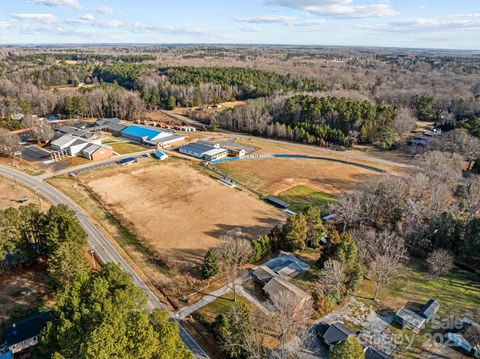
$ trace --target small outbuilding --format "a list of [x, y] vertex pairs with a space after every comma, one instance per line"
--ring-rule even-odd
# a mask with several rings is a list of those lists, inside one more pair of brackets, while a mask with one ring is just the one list
[[156, 158], [162, 161], [168, 159], [168, 155], [161, 151], [155, 151], [154, 155], [155, 157]]
[[276, 197], [270, 195], [265, 198], [266, 201], [272, 204], [277, 207], [284, 209], [288, 209], [289, 205], [288, 203]]
[[409, 309], [403, 307], [395, 314], [395, 320], [401, 327], [405, 327], [410, 329], [416, 333], [422, 330], [427, 322], [425, 318], [416, 313]]
[[428, 322], [435, 316], [438, 311], [440, 307], [440, 305], [438, 301], [431, 299], [422, 307], [418, 314], [426, 319], [427, 323]]

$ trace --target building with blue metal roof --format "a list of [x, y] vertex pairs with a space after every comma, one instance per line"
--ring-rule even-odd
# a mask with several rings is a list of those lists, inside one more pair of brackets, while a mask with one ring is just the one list
[[121, 136], [137, 142], [149, 141], [153, 141], [156, 139], [167, 136], [170, 136], [171, 134], [156, 130], [144, 127], [138, 126], [129, 126], [121, 131]]

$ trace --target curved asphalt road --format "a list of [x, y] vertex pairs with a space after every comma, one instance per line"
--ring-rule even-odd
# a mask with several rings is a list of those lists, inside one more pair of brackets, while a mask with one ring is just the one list
[[[0, 175], [13, 179], [25, 186], [32, 189], [55, 205], [63, 203], [75, 210], [81, 224], [87, 233], [90, 246], [94, 249], [96, 253], [103, 262], [112, 262], [116, 263], [123, 269], [131, 274], [134, 282], [138, 287], [144, 291], [148, 299], [148, 305], [150, 309], [159, 308], [166, 309], [155, 295], [108, 241], [97, 227], [86, 217], [78, 206], [70, 199], [53, 187], [45, 183], [39, 178], [33, 177], [19, 171], [4, 166], [0, 166]], [[180, 335], [186, 345], [194, 354], [198, 358], [209, 358], [205, 351], [202, 349], [180, 324], [174, 314], [169, 312], [172, 319], [179, 323]]]

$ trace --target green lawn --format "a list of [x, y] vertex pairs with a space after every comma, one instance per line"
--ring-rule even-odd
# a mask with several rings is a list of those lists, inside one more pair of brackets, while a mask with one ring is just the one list
[[[447, 277], [437, 278], [432, 279], [427, 276], [424, 261], [413, 259], [400, 277], [392, 283], [381, 289], [378, 297], [379, 301], [396, 311], [408, 302], [413, 303], [423, 304], [430, 299], [436, 299], [440, 304], [439, 316], [444, 318], [452, 315], [457, 316], [462, 318], [467, 315], [473, 318], [477, 321], [480, 321], [480, 281], [478, 277], [471, 273], [455, 267]], [[370, 280], [365, 280], [356, 292], [356, 296], [361, 300], [371, 301], [374, 291], [374, 285]]]
[[111, 143], [105, 143], [109, 146], [112, 147], [113, 151], [116, 152], [121, 155], [124, 154], [133, 153], [143, 151], [148, 149], [140, 145], [135, 144], [128, 142], [113, 142]]
[[327, 194], [310, 187], [303, 185], [298, 185], [280, 193], [277, 197], [285, 201], [290, 204], [289, 210], [290, 209], [296, 212], [300, 212], [307, 208], [311, 206], [316, 206], [324, 209], [335, 199]]
[[[233, 293], [228, 293], [221, 297], [220, 297], [214, 301], [199, 309], [195, 313], [201, 316], [205, 320], [212, 323], [219, 314], [227, 314], [232, 307], [234, 303], [233, 298]], [[250, 304], [248, 300], [242, 296], [237, 295], [237, 302], [245, 303], [250, 306]]]

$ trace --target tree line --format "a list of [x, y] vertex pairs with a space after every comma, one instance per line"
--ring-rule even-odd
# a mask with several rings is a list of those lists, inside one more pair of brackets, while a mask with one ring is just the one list
[[274, 97], [248, 101], [246, 105], [225, 111], [217, 115], [214, 124], [229, 130], [250, 133], [263, 136], [319, 145], [332, 144], [342, 146], [350, 146], [356, 143], [376, 144], [385, 149], [391, 148], [405, 133], [410, 131], [414, 125], [414, 118], [408, 114], [403, 117], [401, 112], [390, 106], [382, 104], [378, 105], [371, 104], [367, 101], [355, 101], [349, 98], [319, 97], [308, 95], [297, 95], [290, 97]]

